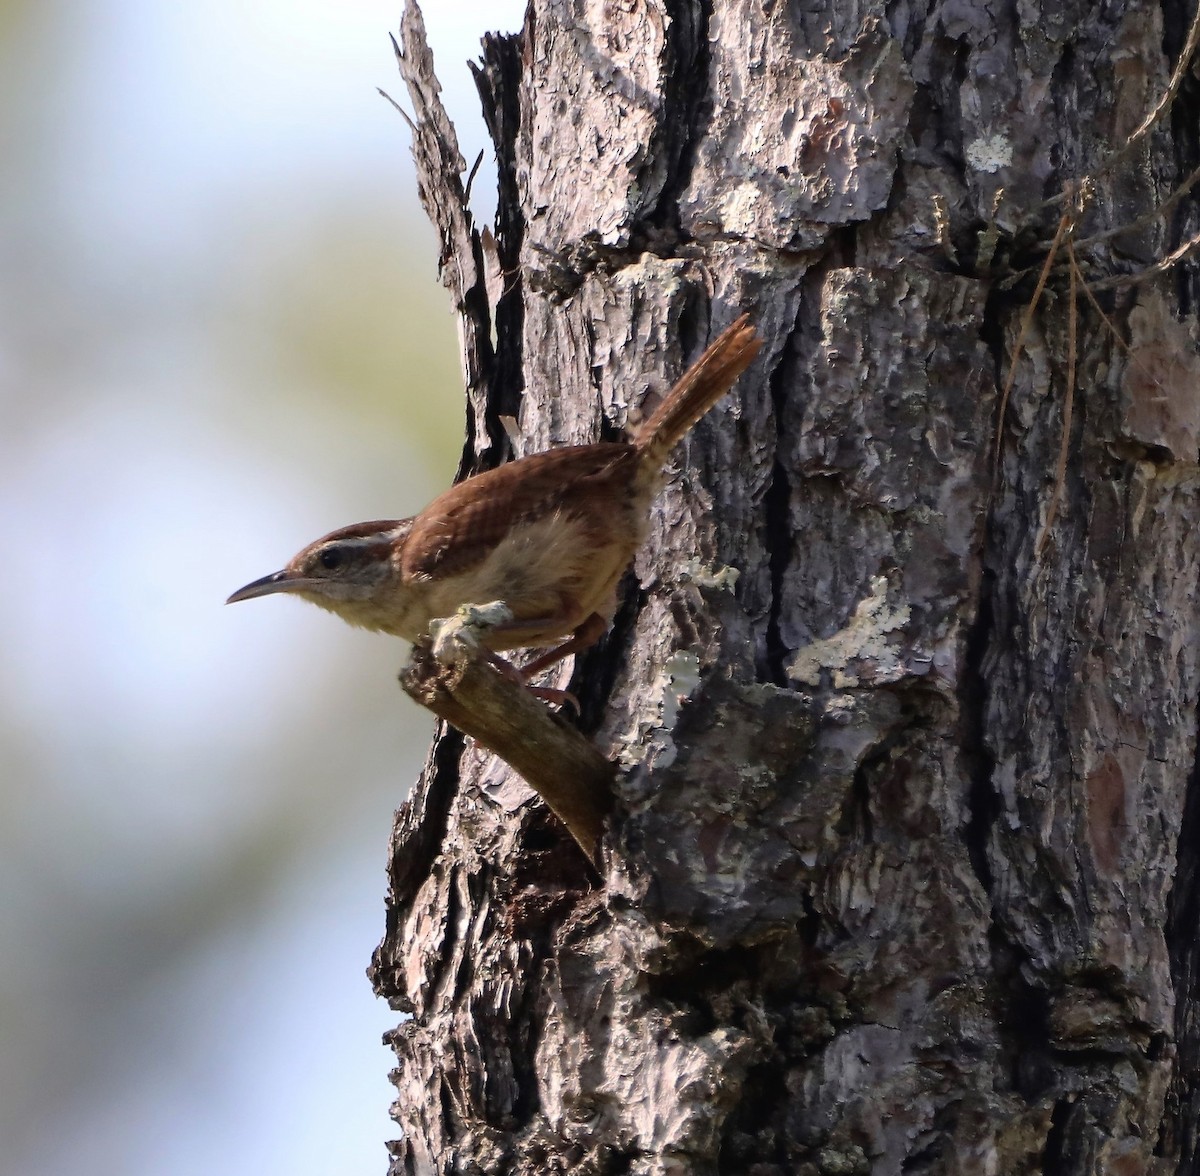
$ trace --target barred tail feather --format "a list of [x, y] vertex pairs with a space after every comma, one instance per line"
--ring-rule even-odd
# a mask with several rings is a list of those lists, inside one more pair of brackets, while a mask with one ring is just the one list
[[643, 454], [646, 466], [661, 467], [674, 446], [703, 415], [725, 394], [758, 353], [763, 341], [745, 313], [720, 335], [685, 373], [669, 392], [661, 404], [634, 434], [633, 443]]

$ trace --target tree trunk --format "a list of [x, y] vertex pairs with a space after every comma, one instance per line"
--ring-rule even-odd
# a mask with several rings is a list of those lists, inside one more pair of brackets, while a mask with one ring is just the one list
[[[461, 161], [439, 101], [418, 12], [410, 3], [402, 31], [423, 197], [444, 238], [443, 270], [463, 320], [470, 412], [464, 470], [561, 443], [613, 435], [743, 309], [751, 311], [767, 343], [752, 369], [681, 447], [609, 638], [574, 671], [586, 731], [622, 765], [600, 879], [518, 776], [446, 729], [395, 829], [387, 930], [372, 969], [377, 989], [410, 1016], [397, 1029], [395, 1173], [1121, 1173], [1199, 1173], [1200, 1023], [1197, 1019], [1200, 775], [1196, 772], [1199, 368], [1189, 325], [1198, 286], [1193, 267], [1100, 295], [1109, 326], [1057, 266], [1018, 344], [1068, 184], [1091, 172], [1076, 241], [1148, 214], [1197, 163], [1199, 88], [1187, 80], [1165, 118], [1104, 170], [1165, 90], [1191, 15], [1177, 6], [728, 0], [533, 0], [521, 35], [488, 38], [477, 78], [501, 166], [495, 242], [463, 212]], [[1190, 196], [1166, 216], [1078, 252], [1092, 281], [1137, 271], [1200, 228]]]

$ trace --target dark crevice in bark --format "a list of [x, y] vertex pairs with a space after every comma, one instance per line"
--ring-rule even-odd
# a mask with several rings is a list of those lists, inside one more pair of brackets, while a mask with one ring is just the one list
[[456, 1129], [457, 1124], [454, 1113], [454, 1095], [447, 1078], [443, 1077], [439, 1083], [439, 1096], [442, 1125], [442, 1134], [444, 1138], [453, 1139], [457, 1137], [459, 1133]]
[[1057, 1100], [1052, 1113], [1051, 1124], [1041, 1159], [1041, 1170], [1044, 1176], [1058, 1176], [1065, 1171], [1068, 1146], [1068, 1128], [1072, 1117], [1073, 1101], [1065, 1097]]
[[1049, 1002], [1045, 992], [1030, 985], [1021, 972], [1022, 957], [1015, 954], [1011, 945], [994, 926], [990, 934], [999, 1001], [996, 1018], [1000, 1046], [1008, 1062], [1010, 1086], [1030, 1104], [1042, 1102], [1060, 1076], [1051, 1058], [1049, 1043]]
[[[993, 360], [992, 378], [997, 389], [1004, 388], [1006, 377], [1006, 338], [1005, 325], [1011, 314], [1020, 312], [1027, 299], [1025, 294], [1016, 295], [1011, 291], [1003, 291], [995, 283], [987, 293], [979, 337]], [[991, 422], [987, 438], [989, 475], [992, 468], [1000, 469], [1005, 435], [1006, 420], [998, 416]], [[987, 558], [988, 545], [985, 537], [990, 537], [995, 500], [1002, 488], [996, 483], [988, 502], [988, 515], [984, 522], [985, 540], [983, 547], [985, 573], [988, 567]], [[1003, 397], [996, 395], [996, 413], [1009, 412], [1011, 405], [1002, 404]], [[997, 445], [1002, 449], [1000, 453], [994, 452]]]
[[966, 635], [964, 666], [959, 692], [964, 765], [969, 775], [968, 809], [970, 814], [964, 830], [964, 838], [972, 868], [986, 894], [992, 895], [994, 879], [988, 856], [988, 843], [993, 825], [1000, 813], [1001, 805], [993, 780], [995, 760], [986, 743], [987, 682], [983, 667], [994, 630], [992, 599], [995, 576], [984, 570], [980, 576], [979, 599], [975, 618]]
[[[1056, 119], [1060, 125], [1069, 125], [1081, 105], [1077, 91], [1075, 47], [1068, 41], [1062, 45], [1051, 72], [1052, 81], [1051, 92], [1054, 97]], [[1062, 189], [1064, 183], [1073, 183], [1083, 174], [1085, 165], [1082, 156], [1085, 147], [1079, 139], [1063, 139], [1056, 140], [1050, 147], [1049, 157], [1054, 167], [1048, 179], [1048, 196]]]
[[683, 353], [686, 357], [699, 355], [713, 340], [720, 328], [712, 320], [712, 303], [707, 291], [698, 283], [688, 285], [683, 292], [683, 304], [677, 324], [677, 331]]
[[856, 767], [852, 778], [849, 807], [851, 807], [850, 820], [845, 822], [847, 829], [861, 844], [868, 845], [873, 843], [875, 834], [873, 817], [871, 811], [871, 781], [872, 769], [886, 761], [890, 748], [879, 754], [863, 758]]
[[797, 932], [801, 942], [805, 947], [812, 948], [818, 944], [824, 921], [813, 897], [811, 889], [807, 889], [802, 898], [803, 918], [797, 926]]
[[464, 440], [459, 455], [459, 459], [454, 478], [456, 483], [476, 472], [487, 467], [487, 463], [477, 464], [475, 456], [475, 450], [477, 431], [477, 417], [468, 401], [464, 424]]
[[[912, 706], [906, 704], [906, 715], [896, 726], [886, 729], [880, 738], [861, 755], [854, 770], [849, 791], [835, 827], [843, 837], [859, 845], [873, 844], [876, 839], [875, 817], [872, 811], [873, 798], [878, 797], [881, 786], [885, 788], [888, 776], [894, 765], [894, 753], [908, 742], [912, 733], [926, 725], [926, 718], [919, 708], [919, 702]], [[886, 825], [886, 799], [876, 801], [884, 816]]]
[[666, 177], [653, 209], [645, 219], [637, 236], [647, 235], [646, 245], [674, 251], [682, 237], [679, 222], [678, 200], [690, 183], [696, 150], [711, 115], [711, 100], [708, 94], [709, 48], [708, 30], [712, 14], [712, 0], [678, 0], [670, 6], [670, 19], [667, 30], [667, 54], [670, 65], [665, 78], [658, 135], [647, 154], [647, 162], [638, 180], [644, 189], [649, 179], [649, 168], [666, 167]]
[[[799, 1127], [797, 1108], [803, 1097], [799, 1092], [804, 1071], [820, 1066], [819, 1056], [854, 1019], [838, 997], [796, 980], [796, 968], [810, 970], [812, 952], [797, 953], [796, 940], [780, 943], [778, 951], [753, 953], [756, 968], [749, 969], [750, 983], [742, 989], [730, 988], [718, 997], [726, 1002], [731, 992], [742, 997], [744, 1008], [753, 1014], [734, 1019], [737, 1025], [748, 1030], [758, 1041], [759, 1055], [747, 1068], [739, 1086], [737, 1102], [729, 1111], [722, 1126], [717, 1171], [724, 1176], [737, 1176], [756, 1169], [755, 1164], [768, 1165], [766, 1172], [805, 1170], [796, 1166], [805, 1159], [816, 1160], [829, 1139], [828, 1128]], [[833, 1171], [820, 1163], [812, 1171]], [[836, 1171], [858, 1171], [857, 1166]]]
[[971, 45], [965, 39], [946, 36], [942, 31], [942, 22], [936, 20], [928, 58], [940, 62], [939, 69], [926, 78], [920, 79], [913, 106], [912, 132], [916, 140], [930, 144], [932, 157], [951, 174], [962, 174], [965, 169], [963, 159], [956, 149], [963, 141], [961, 94], [969, 76]]
[[1145, 1052], [1148, 1060], [1155, 1063], [1161, 1060], [1171, 1039], [1166, 1032], [1157, 1032], [1150, 1035]]
[[1175, 1001], [1174, 1025], [1177, 1055], [1168, 1092], [1165, 1134], [1178, 1142], [1166, 1154], [1177, 1152], [1181, 1158], [1178, 1176], [1200, 1176], [1200, 1026], [1197, 1022], [1197, 994], [1200, 989], [1200, 943], [1197, 939], [1197, 929], [1200, 925], [1200, 712], [1197, 716], [1197, 749], [1188, 783], [1177, 847], [1174, 879], [1169, 901], [1165, 938], [1170, 960]]
[[[1176, 167], [1171, 183], [1180, 184], [1200, 163], [1200, 80], [1195, 76], [1195, 63], [1185, 76], [1170, 112], [1170, 123]], [[1177, 62], [1195, 9], [1189, 0], [1163, 0], [1164, 50], [1172, 66]], [[1193, 190], [1191, 198], [1183, 200], [1172, 214], [1167, 239], [1167, 250], [1174, 249], [1200, 231], [1200, 201]], [[1192, 317], [1200, 303], [1200, 267], [1193, 262], [1175, 266], [1172, 277], [1179, 298], [1181, 318]]]
[[522, 862], [530, 855], [539, 855], [556, 847], [562, 839], [560, 828], [549, 811], [545, 810], [541, 815], [545, 818], [540, 821], [534, 817], [523, 832], [522, 839]]
[[522, 835], [521, 853], [515, 862], [501, 926], [507, 939], [528, 942], [539, 959], [551, 955], [556, 934], [563, 923], [571, 917], [581, 902], [594, 893], [586, 866], [556, 817], [544, 806], [532, 810], [530, 820]]
[[604, 719], [609, 699], [625, 662], [628, 650], [633, 640], [638, 615], [646, 604], [647, 594], [641, 588], [636, 574], [631, 569], [625, 575], [618, 589], [618, 607], [606, 635], [578, 658], [568, 688], [580, 702], [579, 728], [590, 736], [598, 730]]
[[[770, 484], [763, 498], [764, 520], [764, 543], [767, 549], [771, 591], [771, 599], [765, 634], [764, 664], [758, 671], [758, 679], [785, 688], [790, 686], [785, 664], [790, 651], [782, 636], [780, 621], [783, 609], [788, 570], [793, 556], [793, 525], [791, 515], [792, 483], [785, 460], [791, 449], [791, 438], [786, 428], [788, 391], [797, 384], [790, 356], [790, 340], [783, 350], [781, 359], [771, 374], [769, 386], [773, 410], [775, 453]], [[801, 329], [798, 318], [795, 330]]]
[[[599, 399], [602, 395], [603, 383], [603, 366], [597, 362], [596, 348], [597, 338], [595, 323], [589, 319], [583, 322], [582, 327], [586, 342], [586, 354], [588, 362], [587, 374], [592, 388]], [[618, 438], [612, 435], [617, 431], [615, 425], [605, 414], [601, 413], [601, 428], [599, 440], [614, 440]]]
[[727, 1118], [723, 1129], [717, 1169], [719, 1176], [742, 1176], [756, 1164], [785, 1164], [788, 1159], [778, 1127], [781, 1098], [786, 1098], [787, 1067], [780, 1055], [768, 1062], [751, 1067], [744, 1079], [740, 1103]]
[[[459, 481], [473, 473], [496, 467], [503, 462], [511, 447], [492, 398], [496, 387], [497, 370], [495, 349], [491, 340], [491, 310], [483, 277], [462, 296], [462, 317], [473, 321], [477, 327], [474, 337], [475, 365], [486, 381], [488, 403], [482, 416], [468, 411], [465, 440], [455, 481]], [[481, 275], [485, 272], [486, 264], [478, 232], [472, 228], [472, 248], [477, 272]], [[488, 439], [488, 445], [476, 456], [477, 434], [481, 427]]]
[[[465, 750], [465, 737], [454, 728], [443, 724], [433, 749], [431, 770], [427, 773], [421, 805], [422, 813], [419, 823], [396, 841], [390, 875], [396, 903], [410, 902], [427, 875], [444, 841], [451, 807], [459, 785], [461, 758]], [[410, 797], [405, 808], [411, 808], [415, 802]], [[395, 929], [389, 921], [388, 931]]]
[[826, 268], [853, 268], [857, 265], [858, 243], [858, 226], [848, 225], [830, 232]]
[[777, 457], [773, 465], [771, 483], [764, 498], [765, 524], [765, 542], [768, 550], [771, 587], [771, 603], [766, 630], [764, 671], [759, 674], [760, 679], [781, 687], [789, 686], [785, 665], [789, 650], [781, 636], [780, 619], [787, 572], [791, 556], [791, 537], [788, 529], [791, 491], [789, 479], [783, 464]]
[[[1200, 1176], [1200, 939], [1200, 763], [1200, 709], [1193, 725], [1193, 760], [1186, 787], [1172, 887], [1167, 906], [1168, 915], [1164, 933], [1171, 967], [1172, 985], [1175, 997], [1174, 1024], [1175, 1057], [1166, 1098], [1166, 1106], [1155, 1154], [1178, 1158], [1175, 1176]], [[1175, 162], [1174, 184], [1200, 166], [1200, 88], [1194, 65], [1182, 84], [1170, 113]], [[1193, 10], [1184, 0], [1164, 0], [1164, 46], [1173, 65], [1177, 61]], [[1173, 277], [1182, 318], [1192, 317], [1200, 303], [1200, 267], [1193, 261], [1177, 265]], [[1168, 244], [1172, 248], [1200, 232], [1200, 202], [1194, 194], [1182, 202], [1172, 216]]]
[[909, 1155], [903, 1158], [900, 1167], [900, 1173], [914, 1175], [925, 1172], [945, 1172], [946, 1135], [938, 1132], [930, 1143], [920, 1146]]
[[399, 1010], [412, 1012], [407, 996], [394, 981], [393, 961], [386, 955], [396, 946], [401, 918], [431, 870], [446, 836], [450, 810], [459, 786], [461, 757], [465, 748], [465, 737], [453, 728], [442, 725], [425, 772], [400, 810], [393, 838], [389, 875], [391, 882], [385, 914], [385, 935], [374, 953], [368, 971], [375, 993]]
[[[714, 1011], [713, 1001], [724, 997], [732, 988], [742, 986], [758, 977], [774, 949], [770, 946], [760, 951], [739, 947], [727, 949], [698, 949], [689, 957], [682, 954], [671, 972], [645, 975], [647, 994], [657, 1003], [665, 1003], [689, 1010], [693, 1021], [691, 1028], [696, 1035], [711, 1032], [721, 1023], [737, 1023], [737, 1015], [721, 1017]], [[681, 952], [688, 950], [681, 945]]]
[[470, 63], [481, 104], [484, 120], [495, 149], [497, 168], [497, 198], [495, 240], [504, 288], [493, 311], [496, 351], [489, 390], [489, 406], [496, 415], [518, 416], [524, 387], [522, 346], [524, 310], [520, 259], [525, 230], [517, 179], [517, 155], [520, 125], [520, 99], [522, 34], [487, 34], [483, 40], [483, 66]]

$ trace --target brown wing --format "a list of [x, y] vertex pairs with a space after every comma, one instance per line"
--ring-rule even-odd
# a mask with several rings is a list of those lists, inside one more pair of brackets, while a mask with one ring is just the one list
[[405, 579], [455, 574], [480, 563], [518, 522], [547, 515], [556, 510], [570, 510], [584, 498], [606, 491], [607, 483], [631, 481], [638, 459], [637, 451], [625, 443], [608, 442], [591, 445], [564, 447], [529, 456], [465, 480], [437, 497], [415, 520], [403, 553], [402, 574]]

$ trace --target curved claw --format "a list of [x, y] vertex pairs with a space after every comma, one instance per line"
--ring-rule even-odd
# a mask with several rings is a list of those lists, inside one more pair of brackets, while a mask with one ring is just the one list
[[581, 712], [580, 703], [574, 694], [568, 691], [527, 685], [527, 689], [535, 696], [549, 704], [564, 707], [568, 707], [573, 711], [576, 718], [580, 718]]
[[569, 691], [546, 687], [529, 685], [526, 672], [489, 650], [486, 655], [490, 664], [507, 678], [523, 686], [536, 697], [552, 705], [570, 707], [578, 718], [582, 712], [578, 699]]

